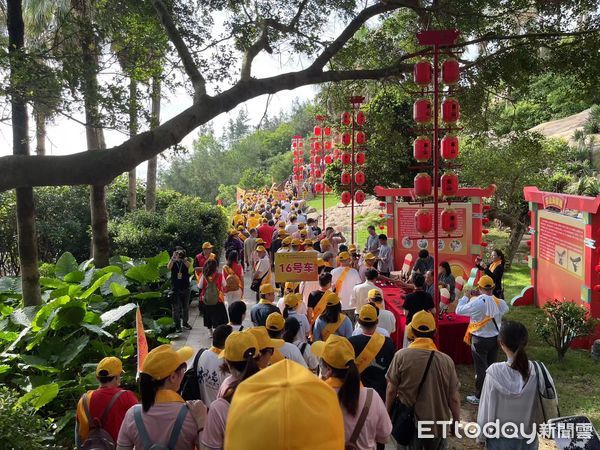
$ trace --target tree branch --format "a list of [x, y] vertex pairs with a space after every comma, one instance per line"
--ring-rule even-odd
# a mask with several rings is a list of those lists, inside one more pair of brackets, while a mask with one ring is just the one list
[[189, 77], [194, 90], [194, 101], [197, 101], [199, 97], [206, 95], [206, 84], [204, 78], [200, 73], [193, 58], [190, 53], [188, 48], [176, 27], [170, 14], [162, 0], [152, 0], [153, 5], [156, 10], [161, 21], [169, 38], [175, 47], [184, 67], [185, 71]]

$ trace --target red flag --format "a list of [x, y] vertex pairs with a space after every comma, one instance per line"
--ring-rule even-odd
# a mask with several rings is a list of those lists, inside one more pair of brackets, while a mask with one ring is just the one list
[[148, 345], [143, 325], [141, 311], [138, 305], [136, 313], [136, 324], [137, 346], [137, 372], [138, 376], [141, 371], [143, 363], [148, 353]]

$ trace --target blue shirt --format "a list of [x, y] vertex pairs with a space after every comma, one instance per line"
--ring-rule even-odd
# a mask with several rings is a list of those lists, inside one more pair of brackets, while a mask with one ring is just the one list
[[[352, 336], [353, 330], [352, 324], [349, 318], [347, 316], [341, 325], [334, 334], [348, 338]], [[313, 341], [317, 341], [322, 340], [321, 334], [327, 323], [325, 320], [319, 317], [316, 322], [314, 326], [313, 333]]]

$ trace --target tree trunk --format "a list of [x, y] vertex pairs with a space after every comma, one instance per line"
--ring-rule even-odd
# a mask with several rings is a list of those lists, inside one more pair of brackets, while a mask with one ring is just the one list
[[509, 237], [505, 254], [505, 261], [506, 270], [510, 268], [524, 234], [527, 229], [528, 223], [528, 209], [527, 205], [524, 205], [521, 210], [517, 219], [511, 229], [511, 233]]
[[35, 153], [39, 156], [44, 156], [46, 153], [46, 117], [44, 113], [36, 110], [34, 104], [34, 109], [33, 113], [35, 121], [36, 141], [36, 148]]
[[[129, 81], [129, 89], [130, 93], [129, 102], [129, 132], [130, 138], [138, 134], [138, 125], [137, 114], [138, 110], [137, 99], [137, 82], [132, 76]], [[136, 168], [134, 168], [128, 172], [128, 207], [130, 211], [136, 209], [137, 198], [136, 197], [137, 191]]]
[[[86, 138], [88, 151], [100, 151], [106, 148], [98, 107], [99, 92], [97, 79], [98, 65], [97, 44], [90, 18], [91, 14], [90, 10], [91, 6], [87, 0], [72, 0], [72, 6], [79, 19], [79, 38], [82, 54], [83, 68], [83, 91], [86, 125]], [[104, 267], [109, 264], [110, 250], [110, 243], [108, 233], [108, 213], [106, 203], [106, 185], [92, 185], [90, 195], [90, 208], [92, 231], [92, 255], [96, 267]]]
[[[17, 229], [23, 302], [24, 307], [42, 304], [39, 278], [34, 200], [32, 187], [22, 187], [16, 189]], [[13, 144], [13, 154], [18, 155], [30, 155], [28, 132], [29, 128], [27, 107], [21, 91], [23, 87], [19, 85], [20, 71], [17, 66], [24, 42], [24, 26], [21, 0], [9, 0], [7, 6], [7, 22], [9, 37], [9, 47], [11, 75], [10, 79]]]
[[[146, 209], [151, 212], [155, 212], [156, 208], [157, 167], [158, 156], [155, 156], [148, 160], [146, 186]], [[151, 129], [157, 128], [160, 123], [161, 82], [159, 75], [152, 78], [152, 98]]]

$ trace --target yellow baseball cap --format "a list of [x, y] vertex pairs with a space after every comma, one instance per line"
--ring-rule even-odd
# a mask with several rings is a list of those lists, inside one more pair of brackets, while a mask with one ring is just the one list
[[280, 339], [272, 339], [268, 334], [266, 327], [263, 326], [259, 327], [253, 327], [243, 332], [252, 334], [256, 339], [258, 343], [258, 347], [261, 351], [267, 348], [281, 348], [284, 344], [284, 340]]
[[484, 275], [479, 279], [478, 284], [479, 287], [489, 289], [494, 288], [495, 284], [493, 280], [490, 276], [486, 275]]
[[290, 308], [295, 308], [302, 300], [302, 296], [299, 294], [289, 294], [284, 297], [284, 304]]
[[98, 364], [96, 368], [96, 375], [100, 377], [112, 377], [117, 376], [123, 373], [123, 369], [121, 360], [116, 357], [104, 357]]
[[339, 304], [340, 302], [339, 296], [331, 290], [328, 290], [324, 293], [322, 298], [324, 298], [326, 302], [326, 306], [333, 306]]
[[267, 330], [276, 331], [282, 331], [285, 325], [285, 320], [280, 312], [272, 312], [267, 318], [265, 327], [266, 326]]
[[376, 256], [369, 252], [370, 253], [367, 253], [364, 257], [365, 260], [367, 260], [371, 261], [376, 259]]
[[417, 330], [425, 333], [437, 330], [436, 329], [435, 319], [431, 313], [427, 311], [422, 310], [413, 315], [413, 317], [410, 323], [406, 325], [407, 338], [414, 339], [413, 330]]
[[266, 251], [266, 248], [262, 245], [260, 245], [256, 247], [256, 251], [258, 252], [262, 252]]
[[260, 294], [270, 294], [275, 292], [275, 290], [271, 283], [261, 284], [259, 291]]
[[278, 227], [281, 228], [285, 228], [285, 222], [281, 221], [278, 223]]
[[280, 237], [284, 237], [288, 236], [288, 233], [284, 230], [286, 229], [282, 229], [278, 231], [278, 236]]
[[340, 261], [345, 261], [351, 259], [351, 257], [350, 253], [346, 252], [341, 252], [338, 256]]
[[349, 246], [348, 249], [350, 253], [356, 252], [357, 248], [357, 246], [353, 244]]
[[325, 265], [325, 261], [321, 258], [318, 258], [317, 261], [317, 266], [319, 267], [323, 267]]
[[[228, 412], [224, 443], [224, 450], [247, 450], [259, 448], [297, 450], [303, 449], [320, 450], [343, 449], [345, 440], [344, 435], [344, 422], [336, 392], [307, 369], [292, 361], [285, 359], [262, 370], [241, 383], [237, 389]], [[308, 417], [312, 420], [302, 420]]]
[[321, 246], [322, 245], [331, 245], [331, 243], [329, 239], [325, 238], [320, 241]]
[[258, 356], [259, 348], [258, 343], [254, 335], [243, 332], [235, 331], [226, 338], [224, 350], [220, 352], [219, 357], [233, 362], [238, 362], [245, 361], [249, 355]]
[[149, 375], [155, 380], [160, 380], [164, 379], [173, 373], [180, 365], [184, 363], [192, 357], [194, 353], [193, 349], [187, 345], [176, 351], [171, 345], [165, 344], [150, 351], [143, 363], [141, 372]]
[[284, 286], [284, 290], [294, 290], [299, 287], [300, 283], [298, 282], [286, 282]]
[[229, 235], [232, 236], [239, 234], [237, 233], [239, 232], [235, 229], [231, 229], [230, 231], [229, 229]]
[[339, 369], [344, 369], [348, 367], [348, 363], [355, 360], [355, 351], [348, 339], [344, 337], [333, 334], [328, 337], [327, 341], [318, 341], [312, 344], [311, 348], [314, 354], [325, 361], [329, 366]]
[[292, 238], [288, 236], [282, 242], [282, 246], [289, 246], [292, 242]]
[[213, 245], [209, 242], [204, 242], [202, 246], [203, 251], [205, 249], [212, 249], [213, 247]]
[[312, 247], [313, 245], [313, 241], [309, 239], [305, 239], [303, 243], [304, 246]]
[[305, 228], [305, 224], [303, 223], [299, 223], [298, 225], [298, 229], [301, 230], [303, 230]]
[[257, 238], [256, 241], [256, 243], [258, 246], [266, 244], [265, 243], [265, 241], [261, 238]]
[[380, 300], [384, 297], [379, 289], [372, 289], [368, 291], [368, 298], [369, 300], [374, 299], [380, 299]]
[[238, 226], [237, 229], [238, 231], [242, 231], [244, 230], [244, 226], [242, 225]]
[[299, 239], [293, 239], [291, 243], [292, 246], [298, 246], [302, 245], [302, 241]]
[[304, 229], [303, 229], [299, 231], [299, 234], [302, 236], [307, 236], [308, 234], [308, 230]]
[[364, 322], [373, 323], [377, 322], [378, 318], [378, 310], [373, 305], [367, 304], [362, 306], [359, 312], [359, 319]]

